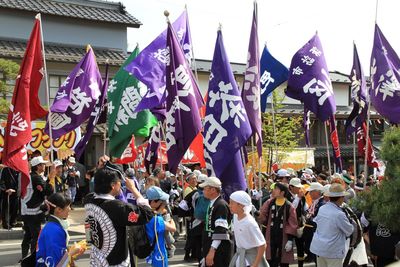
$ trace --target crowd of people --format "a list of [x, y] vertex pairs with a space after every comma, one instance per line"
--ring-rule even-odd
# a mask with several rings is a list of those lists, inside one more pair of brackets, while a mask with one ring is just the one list
[[[24, 197], [20, 200], [20, 178], [18, 173], [7, 167], [2, 168], [0, 181], [2, 225], [6, 230], [18, 226], [17, 218], [21, 218], [24, 234], [22, 242], [22, 264], [33, 266], [63, 266], [68, 263], [73, 266], [74, 259], [83, 253], [90, 246], [90, 266], [135, 266], [139, 258], [143, 258], [151, 266], [168, 266], [168, 259], [174, 257], [176, 240], [180, 236], [185, 236], [185, 262], [198, 262], [200, 266], [233, 267], [252, 266], [288, 266], [295, 263], [301, 267], [307, 262], [314, 262], [318, 266], [366, 266], [371, 262], [377, 267], [385, 266], [396, 261], [400, 247], [400, 233], [395, 233], [381, 224], [373, 223], [367, 214], [355, 209], [352, 204], [358, 193], [380, 184], [372, 177], [368, 177], [365, 188], [363, 174], [355, 177], [346, 172], [329, 175], [322, 173], [316, 174], [311, 168], [298, 172], [291, 170], [281, 169], [269, 175], [265, 173], [253, 173], [252, 187], [244, 191], [237, 191], [228, 196], [223, 195], [223, 185], [217, 177], [207, 176], [206, 171], [198, 166], [187, 167], [180, 166], [176, 175], [157, 167], [150, 173], [143, 169], [112, 163], [107, 156], [101, 157], [95, 169], [87, 171], [80, 167], [73, 156], [64, 161], [58, 160], [49, 162], [37, 153], [30, 159], [31, 173], [31, 182]], [[72, 245], [68, 245], [68, 216], [73, 204], [79, 202], [83, 204], [86, 212], [85, 223], [86, 240]], [[86, 180], [84, 190], [80, 189], [82, 178]], [[80, 191], [80, 200], [75, 198]]]

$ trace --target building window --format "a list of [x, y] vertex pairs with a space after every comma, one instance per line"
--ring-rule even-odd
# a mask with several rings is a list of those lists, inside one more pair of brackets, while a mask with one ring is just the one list
[[67, 77], [66, 75], [49, 75], [49, 83], [50, 95], [50, 99], [54, 99], [56, 95], [58, 90]]

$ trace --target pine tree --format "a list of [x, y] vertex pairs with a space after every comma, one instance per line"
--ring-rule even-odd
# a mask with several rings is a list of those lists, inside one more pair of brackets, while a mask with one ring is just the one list
[[1, 94], [0, 103], [0, 117], [7, 117], [10, 101], [6, 98], [12, 94], [14, 85], [13, 86], [10, 82], [15, 80], [18, 74], [19, 70], [19, 65], [16, 63], [10, 60], [2, 59], [0, 57], [0, 96]]
[[400, 228], [399, 218], [400, 212], [400, 203], [398, 198], [400, 195], [400, 128], [396, 127], [392, 127], [390, 130], [386, 131], [384, 136], [381, 153], [382, 159], [386, 162], [385, 179], [378, 187], [374, 187], [370, 190], [359, 195], [354, 204], [359, 209], [365, 212], [366, 216], [371, 219], [373, 223], [377, 224], [379, 223], [384, 225], [392, 231], [399, 232]]

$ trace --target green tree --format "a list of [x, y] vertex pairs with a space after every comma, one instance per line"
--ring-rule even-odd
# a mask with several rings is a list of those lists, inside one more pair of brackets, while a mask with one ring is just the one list
[[0, 103], [0, 116], [2, 117], [7, 116], [8, 111], [9, 109], [10, 101], [7, 100], [7, 96], [8, 96], [13, 93], [14, 86], [12, 82], [13, 81], [15, 80], [18, 74], [19, 70], [19, 65], [13, 61], [0, 58], [0, 96], [1, 94]]
[[400, 195], [400, 128], [393, 126], [390, 130], [386, 131], [384, 137], [381, 152], [382, 159], [386, 162], [385, 179], [378, 187], [374, 187], [369, 191], [360, 194], [353, 204], [358, 209], [365, 212], [366, 216], [371, 219], [373, 223], [378, 224], [378, 223], [382, 224], [391, 230], [396, 232], [400, 231], [399, 217], [400, 211], [400, 204], [397, 197]]
[[[273, 107], [275, 119], [276, 144], [279, 151], [289, 152], [298, 146], [298, 141], [303, 138], [302, 121], [302, 116], [298, 115], [287, 115], [279, 113], [279, 110], [285, 106], [282, 103], [285, 97], [283, 93], [276, 90], [272, 94], [274, 106]], [[268, 151], [276, 149], [275, 144], [275, 139], [273, 123], [273, 115], [271, 110], [267, 110], [267, 112], [262, 114], [263, 124], [263, 145]], [[285, 153], [279, 153], [277, 160], [279, 163], [283, 158]]]

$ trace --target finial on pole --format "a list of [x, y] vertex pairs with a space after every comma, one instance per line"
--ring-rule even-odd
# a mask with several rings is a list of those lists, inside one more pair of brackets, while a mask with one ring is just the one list
[[91, 49], [91, 45], [89, 43], [86, 48], [86, 52], [87, 52]]
[[222, 29], [222, 24], [220, 23], [219, 22], [218, 31], [221, 31]]
[[168, 10], [166, 10], [164, 11], [164, 15], [166, 18], [167, 22], [169, 22], [169, 16], [170, 14]]

